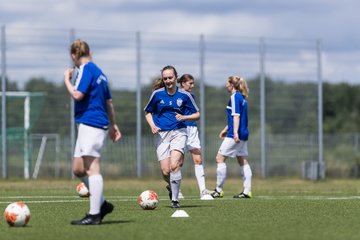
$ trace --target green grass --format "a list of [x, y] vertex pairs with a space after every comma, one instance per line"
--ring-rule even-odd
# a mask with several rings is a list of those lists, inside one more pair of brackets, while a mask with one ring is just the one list
[[[182, 191], [186, 198], [180, 202], [183, 209], [189, 214], [190, 218], [170, 218], [174, 210], [169, 207], [169, 202], [164, 183], [157, 179], [136, 180], [121, 179], [117, 180], [105, 180], [105, 193], [107, 197], [115, 206], [114, 212], [105, 218], [102, 225], [96, 226], [72, 226], [68, 222], [82, 217], [88, 209], [88, 200], [79, 198], [75, 194], [75, 187], [78, 181], [62, 180], [32, 180], [28, 181], [16, 180], [0, 180], [0, 207], [3, 211], [9, 202], [22, 201], [26, 202], [32, 213], [29, 224], [25, 227], [17, 228], [9, 227], [4, 220], [0, 221], [0, 240], [12, 240], [51, 239], [55, 240], [74, 239], [78, 240], [87, 239], [154, 239], [158, 240], [193, 239], [304, 239], [359, 239], [360, 198], [358, 198], [360, 190], [360, 180], [330, 180], [315, 182], [305, 181], [294, 179], [254, 179], [253, 184], [253, 198], [242, 200], [232, 198], [241, 188], [241, 181], [234, 179], [227, 180], [225, 184], [225, 198], [212, 201], [199, 201], [198, 191], [195, 179], [184, 179], [182, 187]], [[137, 197], [144, 189], [154, 189], [160, 196], [160, 203], [157, 209], [150, 211], [144, 211], [137, 205]], [[206, 183], [211, 190], [215, 183], [210, 180]]]

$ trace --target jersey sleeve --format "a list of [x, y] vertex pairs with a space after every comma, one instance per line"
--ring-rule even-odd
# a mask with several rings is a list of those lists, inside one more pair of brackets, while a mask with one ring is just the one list
[[234, 116], [239, 116], [241, 112], [241, 107], [242, 101], [241, 97], [242, 98], [240, 94], [233, 94], [231, 97], [231, 115]]
[[81, 76], [79, 80], [79, 82], [76, 88], [76, 90], [81, 92], [85, 94], [88, 93], [89, 89], [91, 85], [91, 82], [92, 76], [86, 65], [85, 65], [82, 72]]
[[154, 113], [156, 110], [156, 96], [155, 92], [153, 92], [150, 98], [148, 103], [147, 104], [144, 109], [145, 112]]

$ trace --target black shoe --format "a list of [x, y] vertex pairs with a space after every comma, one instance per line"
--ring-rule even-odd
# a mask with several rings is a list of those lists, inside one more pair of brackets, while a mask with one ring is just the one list
[[252, 198], [252, 195], [250, 191], [249, 194], [246, 194], [242, 192], [243, 193], [240, 193], [234, 196], [233, 198]]
[[87, 215], [83, 218], [84, 219], [71, 221], [71, 224], [74, 225], [96, 225], [101, 224], [101, 218], [100, 214], [93, 215], [89, 214], [85, 214]]
[[178, 201], [172, 201], [171, 204], [171, 208], [180, 208], [180, 205]]
[[108, 202], [105, 200], [101, 206], [100, 212], [101, 220], [108, 214], [112, 212], [114, 208], [113, 204], [112, 204], [109, 202]]
[[171, 201], [172, 199], [172, 192], [171, 187], [172, 186], [168, 185], [166, 187], [169, 193], [169, 197]]

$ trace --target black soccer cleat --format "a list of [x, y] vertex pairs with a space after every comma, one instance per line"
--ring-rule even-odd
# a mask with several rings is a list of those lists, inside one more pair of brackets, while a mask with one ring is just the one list
[[250, 191], [249, 194], [246, 194], [242, 192], [243, 193], [240, 193], [234, 196], [233, 198], [252, 198], [252, 195]]
[[114, 208], [113, 204], [112, 204], [109, 202], [105, 200], [101, 206], [100, 212], [101, 220], [108, 214], [112, 212]]
[[180, 205], [178, 201], [171, 201], [171, 208], [180, 208]]
[[74, 225], [96, 225], [101, 224], [101, 215], [99, 214], [94, 215], [88, 214], [86, 214], [85, 217], [79, 220], [77, 220], [71, 221], [71, 224]]

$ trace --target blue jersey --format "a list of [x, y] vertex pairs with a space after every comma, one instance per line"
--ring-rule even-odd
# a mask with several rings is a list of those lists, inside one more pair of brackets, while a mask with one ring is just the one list
[[[188, 126], [197, 126], [197, 122], [195, 121], [184, 121], [185, 125]], [[195, 112], [191, 112], [190, 109], [187, 109], [185, 112], [187, 113], [184, 115], [190, 115], [194, 113]], [[193, 98], [195, 99], [194, 95], [191, 93], [190, 93]]]
[[231, 95], [230, 100], [227, 106], [226, 110], [227, 114], [228, 126], [228, 130], [227, 137], [232, 138], [234, 137], [234, 133], [233, 116], [237, 116], [236, 115], [240, 116], [240, 120], [239, 127], [238, 131], [239, 139], [243, 141], [247, 141], [249, 136], [248, 125], [248, 123], [247, 102], [245, 98], [241, 93], [237, 91]]
[[178, 114], [185, 115], [190, 112], [194, 113], [199, 111], [194, 99], [191, 94], [181, 89], [177, 88], [176, 92], [172, 95], [168, 94], [165, 88], [161, 88], [154, 91], [151, 96], [149, 101], [144, 110], [145, 111], [152, 114], [154, 123], [158, 127], [163, 131], [176, 130], [174, 129], [186, 128], [186, 124], [182, 121], [178, 121], [175, 117], [177, 112]]
[[83, 93], [85, 97], [79, 101], [75, 101], [75, 119], [76, 123], [82, 123], [94, 127], [106, 129], [109, 123], [107, 108], [107, 100], [112, 98], [107, 84], [107, 79], [101, 70], [93, 62], [89, 62], [80, 66], [77, 78], [76, 77], [75, 89]]

